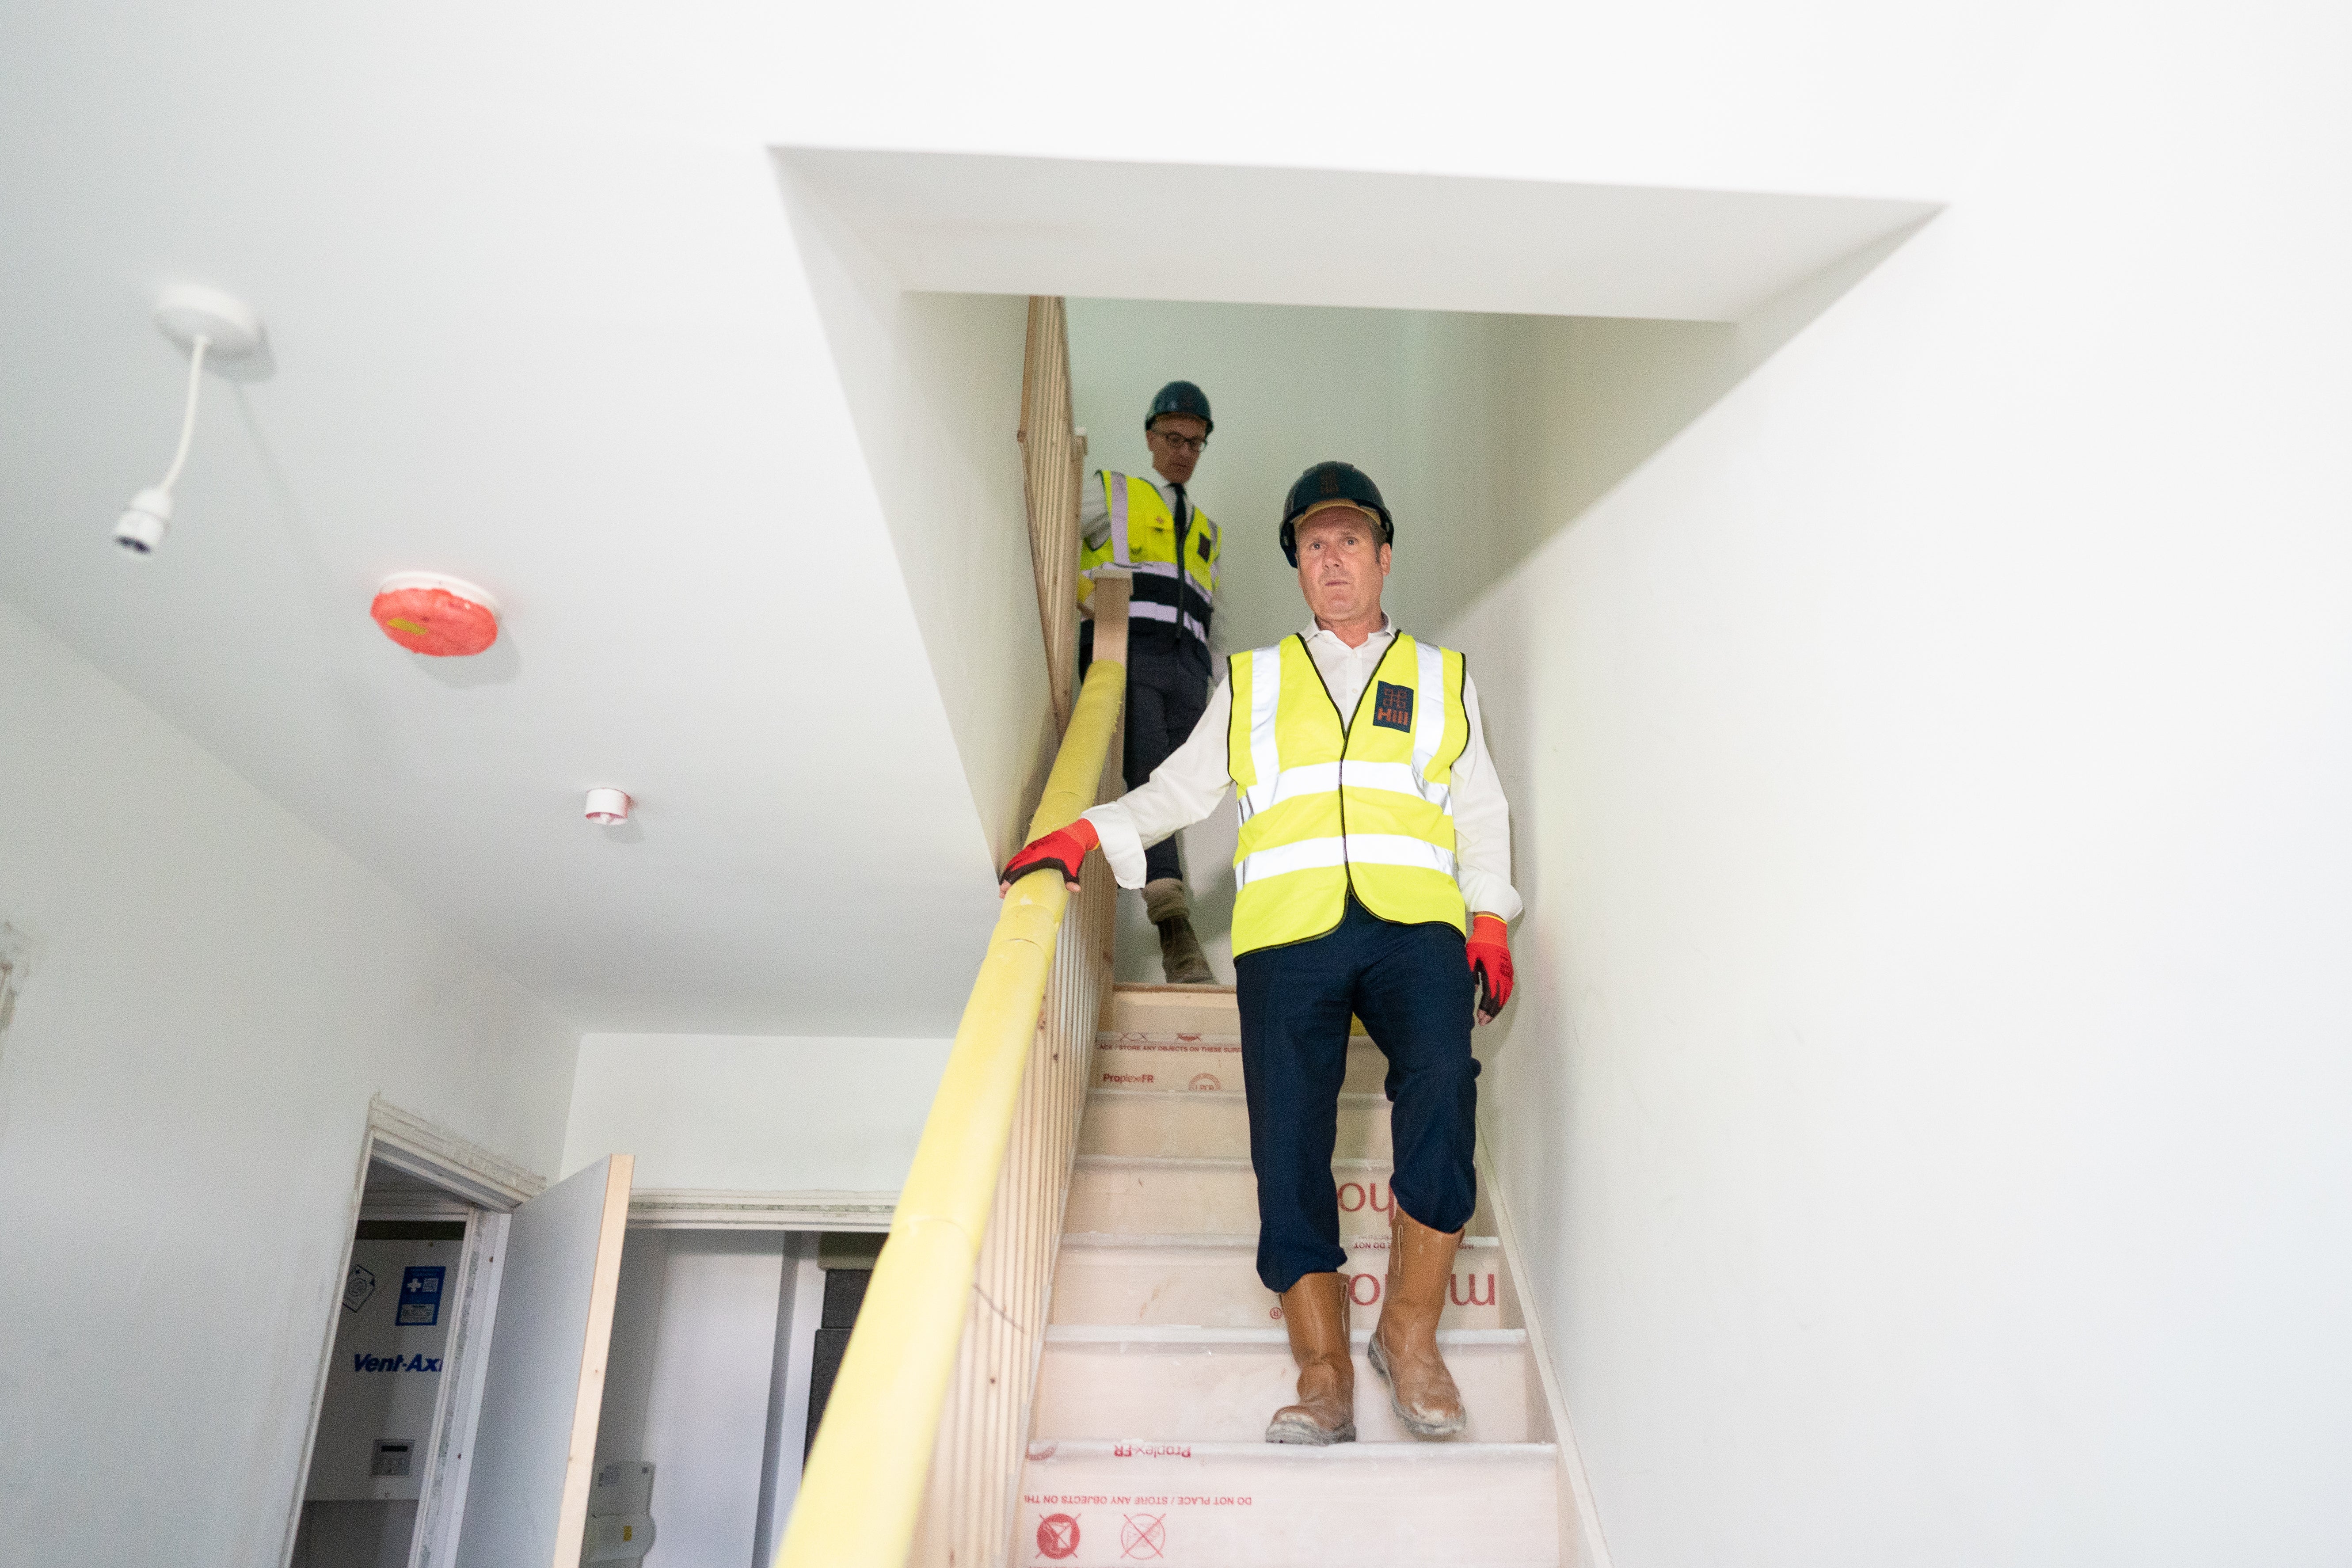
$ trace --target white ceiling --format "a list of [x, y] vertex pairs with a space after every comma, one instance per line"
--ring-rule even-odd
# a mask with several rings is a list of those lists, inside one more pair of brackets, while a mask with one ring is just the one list
[[818, 188], [909, 287], [926, 289], [1538, 314], [1738, 321], [1839, 260], [1932, 215], [1934, 204], [1906, 200], [1314, 170], [795, 148], [782, 153], [792, 171]]
[[[0, 592], [583, 1027], [926, 1037], [950, 1029], [996, 905], [989, 855], [762, 147], [615, 133], [591, 104], [394, 27], [212, 37], [168, 23], [93, 51], [81, 14], [12, 11], [0, 39], [9, 118], [0, 147]], [[148, 321], [155, 289], [180, 278], [229, 288], [263, 312], [276, 363], [268, 380], [210, 384], [172, 537], [152, 560], [124, 558], [106, 542], [115, 512], [168, 458], [185, 362]], [[501, 643], [475, 660], [423, 660], [389, 644], [366, 616], [376, 583], [407, 569], [446, 572], [489, 586], [508, 612]], [[638, 819], [618, 832], [583, 824], [582, 792], [606, 784], [639, 797]]]
[[[1557, 69], [1461, 36], [1444, 44], [1444, 78], [1407, 83], [1425, 57], [1347, 23], [1330, 58], [1378, 57], [1394, 107], [1359, 135], [1278, 92], [1307, 20], [1233, 16], [1197, 36], [1155, 14], [1078, 9], [1024, 29], [993, 16], [785, 6], [335, 8], [254, 0], [200, 9], [123, 0], [0, 12], [0, 593], [586, 1029], [927, 1037], [950, 1029], [995, 906], [989, 845], [891, 534], [778, 182], [777, 153], [909, 288], [1719, 315], [1927, 209], [1884, 189], [1941, 193], [2038, 0], [2002, 5], [2000, 26], [1954, 3], [1865, 36], [1837, 4], [1725, 32], [1671, 68], [1659, 50], [1690, 28], [1668, 16], [1622, 57], [1660, 62], [1645, 79], [1575, 66], [1588, 89], [1544, 108]], [[265, 379], [212, 384], [170, 543], [141, 563], [105, 543], [114, 513], [167, 458], [184, 363], [147, 320], [155, 289], [182, 279], [232, 289], [268, 319], [275, 364]], [[364, 611], [380, 579], [433, 570], [488, 584], [509, 612], [500, 647], [466, 663], [418, 660], [381, 638]], [[1086, 62], [1143, 47], [1215, 101], [1194, 119], [1119, 115], [1134, 92]], [[1178, 165], [1280, 159], [1526, 175], [1505, 181]], [[580, 822], [581, 792], [604, 784], [639, 796], [639, 820], [615, 833]], [[1884, 68], [1952, 47], [1973, 52], [1918, 92]], [[1853, 198], [1733, 196], [1667, 185], [1769, 187], [1777, 169], [1794, 189], [1861, 191]], [[1303, 217], [1364, 243], [1312, 254], [1291, 240]], [[958, 149], [969, 157], [807, 151], [864, 142]], [[1882, 57], [1849, 65], [1821, 52], [1851, 35]], [[1845, 132], [1864, 112], [1881, 128], [1867, 146]], [[1742, 81], [1767, 49], [1770, 91]]]

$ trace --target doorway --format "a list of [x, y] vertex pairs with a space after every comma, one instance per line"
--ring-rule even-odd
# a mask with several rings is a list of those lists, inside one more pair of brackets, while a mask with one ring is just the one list
[[628, 1154], [607, 1155], [553, 1185], [378, 1101], [371, 1109], [340, 1293], [325, 1334], [303, 1472], [288, 1525], [283, 1562], [299, 1568], [496, 1568], [541, 1563], [562, 1568], [581, 1561], [591, 1501], [591, 1468], [634, 1164]]
[[878, 1232], [825, 1232], [641, 1223], [627, 1230], [596, 1445], [597, 1474], [635, 1474], [648, 1487], [658, 1542], [651, 1562], [665, 1568], [760, 1568], [772, 1560], [796, 1498], [805, 1457], [883, 1236]]
[[[451, 1392], [459, 1387], [452, 1353], [459, 1301], [481, 1283], [485, 1247], [468, 1246], [469, 1237], [486, 1242], [490, 1226], [486, 1212], [408, 1171], [372, 1159], [366, 1170], [314, 1432], [290, 1560], [292, 1568], [409, 1568], [421, 1543], [417, 1528], [432, 1457], [450, 1422]], [[476, 1344], [488, 1325], [479, 1321], [467, 1324]], [[456, 1435], [459, 1449], [470, 1447], [471, 1431]]]

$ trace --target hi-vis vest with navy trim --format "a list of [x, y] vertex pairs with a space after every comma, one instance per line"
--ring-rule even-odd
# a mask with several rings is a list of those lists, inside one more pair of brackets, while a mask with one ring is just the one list
[[1450, 777], [1469, 740], [1463, 656], [1398, 633], [1346, 722], [1298, 635], [1230, 660], [1229, 766], [1241, 813], [1232, 935], [1234, 953], [1317, 938], [1339, 925], [1349, 889], [1372, 914], [1398, 923], [1444, 922], [1467, 932], [1466, 908], [1455, 874]]
[[1150, 479], [1101, 469], [1108, 521], [1107, 538], [1082, 549], [1079, 602], [1091, 601], [1091, 572], [1108, 563], [1132, 572], [1129, 618], [1160, 621], [1180, 627], [1206, 650], [1221, 546], [1221, 530], [1188, 500], [1190, 524], [1181, 563], [1178, 563], [1175, 520], [1168, 503]]

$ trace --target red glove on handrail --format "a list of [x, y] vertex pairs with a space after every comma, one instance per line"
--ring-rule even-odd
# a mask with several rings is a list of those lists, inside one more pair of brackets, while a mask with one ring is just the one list
[[1066, 827], [1042, 837], [1025, 846], [1006, 866], [1000, 879], [1000, 897], [1003, 897], [1014, 881], [1027, 873], [1049, 866], [1060, 869], [1070, 891], [1079, 890], [1079, 868], [1087, 852], [1097, 847], [1100, 838], [1093, 824], [1082, 816]]
[[1477, 1003], [1477, 1024], [1493, 1021], [1507, 1002], [1513, 987], [1513, 967], [1508, 947], [1507, 923], [1499, 916], [1482, 912], [1475, 916], [1466, 944], [1467, 958], [1474, 979], [1474, 989], [1483, 988], [1483, 998]]

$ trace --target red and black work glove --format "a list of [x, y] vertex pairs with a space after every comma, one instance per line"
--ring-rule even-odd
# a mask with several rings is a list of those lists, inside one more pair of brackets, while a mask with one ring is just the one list
[[1028, 872], [1049, 866], [1059, 868], [1069, 889], [1079, 890], [1079, 869], [1087, 853], [1100, 843], [1094, 824], [1082, 816], [1062, 829], [1045, 835], [1026, 845], [1006, 866], [1000, 879], [1000, 898], [1005, 894], [1014, 881]]
[[1483, 993], [1477, 1004], [1477, 1023], [1492, 1022], [1507, 1002], [1513, 987], [1513, 966], [1508, 948], [1507, 926], [1501, 917], [1489, 913], [1475, 914], [1465, 947], [1475, 986]]

